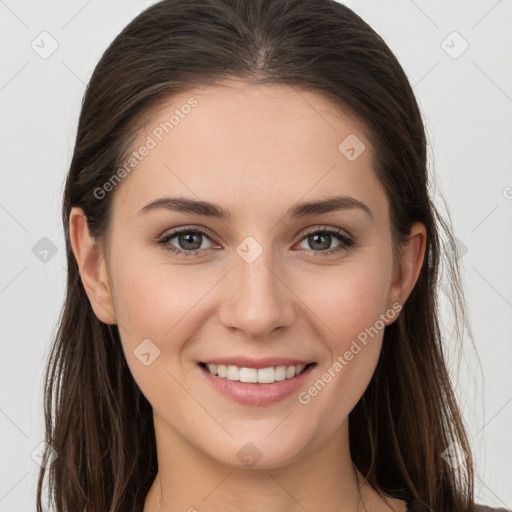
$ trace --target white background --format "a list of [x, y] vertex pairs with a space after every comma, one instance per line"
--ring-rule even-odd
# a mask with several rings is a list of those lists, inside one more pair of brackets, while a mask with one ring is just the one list
[[[476, 493], [478, 502], [512, 509], [512, 270], [512, 1], [354, 0], [346, 3], [382, 35], [401, 62], [412, 83], [424, 116], [429, 139], [430, 168], [435, 170], [437, 185], [436, 201], [443, 210], [441, 196], [447, 201], [460, 249], [467, 297], [475, 336], [476, 353], [469, 340], [463, 348], [460, 367], [452, 347], [447, 347], [457, 392], [464, 412], [477, 464]], [[62, 305], [65, 280], [64, 242], [60, 219], [63, 183], [71, 157], [82, 94], [94, 67], [107, 45], [132, 18], [153, 2], [140, 0], [108, 1], [103, 0], [31, 1], [0, 0], [0, 167], [3, 182], [0, 191], [0, 225], [3, 233], [0, 255], [0, 322], [1, 328], [0, 393], [0, 511], [35, 511], [35, 492], [38, 467], [30, 455], [43, 438], [42, 397], [41, 388], [43, 369]], [[44, 60], [30, 45], [45, 30], [59, 43], [56, 51]], [[31, 250], [45, 236], [56, 246], [57, 254], [42, 263]]]

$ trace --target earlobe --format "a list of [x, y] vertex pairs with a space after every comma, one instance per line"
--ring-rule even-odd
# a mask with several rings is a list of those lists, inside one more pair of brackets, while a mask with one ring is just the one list
[[411, 228], [409, 235], [408, 240], [403, 247], [400, 260], [397, 264], [393, 281], [390, 289], [389, 298], [389, 305], [397, 303], [403, 306], [413, 289], [417, 281], [424, 261], [427, 237], [426, 229], [423, 223], [417, 222]]
[[70, 241], [75, 259], [79, 268], [80, 275], [83, 285], [96, 317], [102, 322], [108, 324], [116, 324], [116, 317], [110, 287], [108, 281], [104, 252], [101, 246], [96, 243], [94, 239], [90, 236], [86, 216], [81, 208], [73, 207], [70, 213], [69, 227], [70, 235]]

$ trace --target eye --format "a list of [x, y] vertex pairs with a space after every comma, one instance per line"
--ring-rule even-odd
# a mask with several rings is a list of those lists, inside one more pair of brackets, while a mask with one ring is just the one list
[[[313, 250], [315, 257], [326, 257], [333, 254], [350, 248], [355, 245], [355, 240], [345, 232], [338, 228], [329, 227], [320, 230], [317, 228], [309, 232], [300, 242], [306, 242]], [[340, 242], [334, 249], [329, 249], [334, 238]]]
[[[191, 256], [195, 257], [200, 256], [207, 251], [209, 247], [205, 248], [202, 243], [204, 238], [211, 240], [207, 232], [199, 228], [181, 227], [183, 228], [178, 228], [166, 234], [158, 240], [158, 244], [162, 246], [166, 250], [174, 254], [181, 255], [188, 257]], [[177, 247], [170, 243], [172, 239], [176, 239]]]
[[[189, 225], [184, 227], [177, 228], [166, 234], [158, 240], [158, 245], [161, 245], [166, 251], [180, 256], [191, 257], [198, 257], [208, 252], [212, 245], [205, 247], [203, 245], [204, 239], [212, 241], [210, 235], [204, 230], [200, 228], [191, 228]], [[311, 230], [301, 239], [300, 243], [306, 242], [310, 246], [315, 257], [326, 257], [343, 250], [347, 250], [355, 245], [355, 240], [349, 235], [341, 229], [332, 227], [326, 227], [326, 228]], [[333, 240], [338, 240], [339, 244], [333, 249], [329, 249]], [[176, 239], [174, 246], [170, 241]]]

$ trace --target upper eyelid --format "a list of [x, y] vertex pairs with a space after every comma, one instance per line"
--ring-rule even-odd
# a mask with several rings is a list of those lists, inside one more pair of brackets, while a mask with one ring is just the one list
[[210, 234], [211, 233], [207, 228], [192, 226], [185, 226], [181, 227], [173, 228], [167, 231], [163, 231], [165, 232], [157, 238], [159, 241], [167, 239], [171, 239], [175, 237], [181, 233], [194, 232], [198, 232], [208, 237], [211, 241], [216, 243], [216, 237]]
[[310, 227], [306, 228], [298, 233], [303, 232], [303, 237], [308, 235], [312, 233], [326, 231], [335, 233], [341, 230], [348, 238], [353, 238], [353, 235], [348, 231], [346, 229], [335, 226], [323, 225], [317, 225]]

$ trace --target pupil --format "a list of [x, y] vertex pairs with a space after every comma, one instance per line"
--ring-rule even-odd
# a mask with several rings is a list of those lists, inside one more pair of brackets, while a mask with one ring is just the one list
[[[195, 250], [199, 248], [201, 244], [197, 245], [197, 241], [201, 235], [192, 233], [186, 233], [188, 234], [181, 235], [180, 238], [180, 244], [185, 246], [184, 248], [190, 249], [191, 250]], [[196, 247], [194, 247], [194, 237], [196, 240]], [[187, 246], [192, 243], [192, 247]]]
[[325, 241], [322, 245], [321, 241], [319, 242], [321, 246], [316, 248], [324, 249], [328, 248], [330, 244], [329, 239], [330, 235], [322, 234], [316, 234], [311, 237], [309, 237], [313, 239], [313, 245], [319, 241], [319, 239], [323, 238], [326, 240]]

